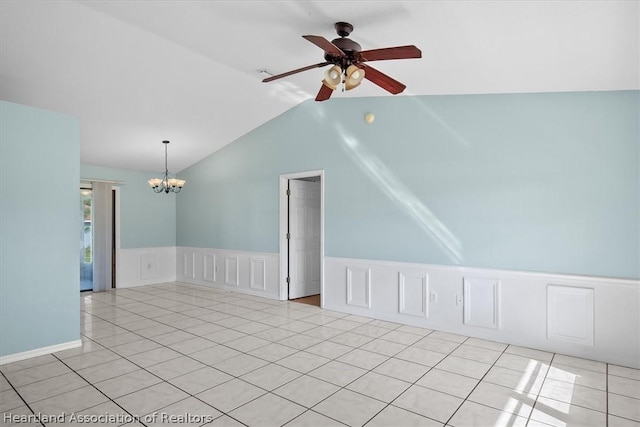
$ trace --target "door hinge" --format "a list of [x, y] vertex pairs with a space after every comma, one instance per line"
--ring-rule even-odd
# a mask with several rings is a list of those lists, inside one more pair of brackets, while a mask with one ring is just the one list
[[290, 196], [291, 192], [290, 193], [290, 189], [287, 189], [286, 191], [286, 195], [289, 196]]
[[290, 240], [290, 233], [287, 233], [286, 235], [286, 239], [289, 240]]
[[286, 281], [287, 284], [290, 284], [290, 280], [291, 281], [289, 276], [287, 276]]

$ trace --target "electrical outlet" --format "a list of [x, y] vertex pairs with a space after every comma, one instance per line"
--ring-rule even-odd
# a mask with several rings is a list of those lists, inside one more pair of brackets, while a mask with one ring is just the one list
[[438, 295], [436, 292], [431, 292], [430, 295], [430, 302], [435, 303], [437, 303]]
[[463, 303], [463, 299], [462, 295], [456, 295], [456, 306], [462, 305]]

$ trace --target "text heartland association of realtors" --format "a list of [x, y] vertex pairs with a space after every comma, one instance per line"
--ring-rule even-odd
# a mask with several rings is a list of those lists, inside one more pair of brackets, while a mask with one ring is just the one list
[[153, 423], [174, 423], [178, 424], [189, 423], [187, 424], [196, 423], [199, 425], [214, 421], [219, 415], [213, 415], [209, 414], [203, 415], [186, 413], [182, 414], [171, 414], [160, 412], [155, 412], [142, 416], [131, 415], [127, 413], [82, 414], [72, 413], [62, 413], [54, 415], [41, 413], [29, 414], [14, 414], [7, 412], [3, 414], [3, 423], [10, 424], [35, 423], [55, 424], [56, 423], [82, 423], [93, 424], [97, 423], [120, 424], [136, 422]]

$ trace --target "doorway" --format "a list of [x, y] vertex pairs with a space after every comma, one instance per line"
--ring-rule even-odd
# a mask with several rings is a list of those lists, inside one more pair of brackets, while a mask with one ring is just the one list
[[301, 173], [282, 175], [280, 179], [281, 194], [280, 201], [280, 256], [281, 274], [280, 299], [287, 300], [293, 300], [319, 306], [323, 305], [322, 291], [323, 287], [324, 243], [324, 171], [310, 171]]
[[82, 219], [81, 229], [80, 258], [80, 292], [93, 290], [93, 225], [92, 192], [91, 188], [85, 187], [81, 187], [80, 192]]
[[[116, 288], [116, 262], [118, 254], [117, 246], [118, 248], [119, 223], [118, 219], [119, 215], [119, 187], [112, 187], [109, 196], [111, 200], [108, 209], [110, 210], [109, 215], [105, 218], [109, 218], [110, 228], [109, 236], [106, 236], [109, 245], [108, 254], [101, 254], [101, 250], [96, 250], [95, 243], [95, 236], [96, 218], [99, 216], [94, 201], [92, 183], [83, 183], [80, 189], [80, 204], [82, 223], [81, 222], [80, 245], [80, 292], [94, 291], [94, 263], [100, 261], [95, 258], [102, 256], [109, 259], [110, 279], [107, 286], [111, 288]], [[103, 213], [100, 217], [106, 217]]]

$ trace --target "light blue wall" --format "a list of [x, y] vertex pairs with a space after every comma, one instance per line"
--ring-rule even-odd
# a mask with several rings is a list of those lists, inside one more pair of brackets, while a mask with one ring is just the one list
[[[322, 103], [307, 101], [182, 172], [188, 183], [177, 204], [177, 245], [273, 252], [278, 252], [278, 187], [280, 174], [324, 168], [326, 175], [325, 255], [331, 256], [632, 278], [640, 278], [639, 92], [635, 91], [606, 92], [362, 98], [338, 98]], [[374, 123], [368, 126], [363, 118], [368, 111], [377, 115]]]
[[79, 244], [81, 229], [81, 215], [79, 191], [79, 127], [76, 119], [68, 116], [11, 103], [0, 100], [0, 356], [8, 355], [80, 339], [79, 319]]
[[120, 187], [120, 246], [124, 249], [172, 246], [176, 246], [176, 198], [182, 194], [157, 194], [153, 192], [147, 182], [154, 175], [150, 173], [82, 164], [80, 170], [82, 179], [99, 179], [125, 182]]

